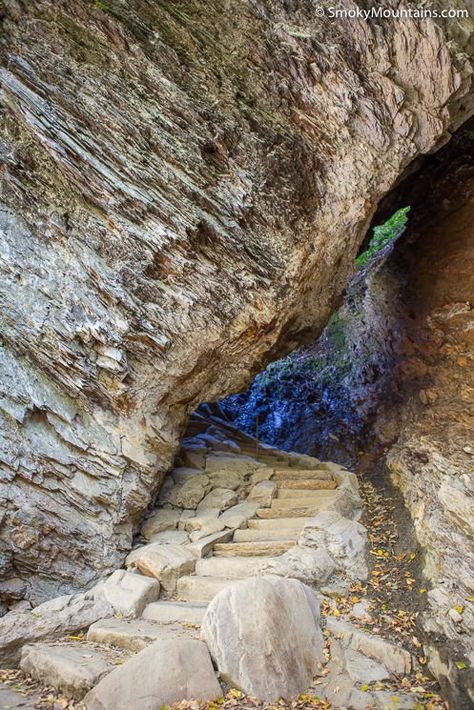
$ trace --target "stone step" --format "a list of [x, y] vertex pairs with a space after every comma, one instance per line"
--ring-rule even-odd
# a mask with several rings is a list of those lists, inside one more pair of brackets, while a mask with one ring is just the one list
[[106, 645], [138, 652], [155, 641], [163, 639], [180, 639], [197, 638], [197, 626], [192, 627], [181, 624], [162, 624], [158, 622], [143, 619], [109, 618], [95, 622], [89, 629], [86, 640]]
[[24, 692], [19, 692], [6, 684], [0, 683], [0, 708], [3, 710], [36, 710], [39, 706], [40, 698], [37, 693], [33, 695], [29, 693], [25, 696]]
[[280, 467], [275, 467], [275, 472], [271, 480], [278, 481], [297, 480], [301, 479], [308, 480], [306, 479], [319, 480], [326, 480], [328, 481], [333, 480], [332, 473], [326, 470], [312, 469], [299, 469], [290, 467], [285, 468], [278, 466]]
[[333, 480], [310, 478], [299, 478], [295, 479], [285, 480], [278, 481], [278, 487], [279, 491], [288, 489], [297, 490], [303, 495], [307, 490], [328, 490], [337, 488], [337, 483]]
[[[259, 518], [268, 520], [272, 519], [279, 522], [280, 520], [293, 517], [297, 519], [300, 518], [304, 518], [308, 520], [317, 515], [321, 510], [321, 506], [313, 506], [309, 507], [298, 507], [281, 509], [267, 508], [262, 508], [256, 511]], [[283, 514], [286, 518], [282, 518]]]
[[182, 576], [178, 581], [177, 590], [178, 597], [181, 601], [198, 602], [203, 603], [210, 602], [214, 597], [218, 593], [227, 586], [238, 580], [234, 579], [213, 577], [190, 576]]
[[207, 604], [194, 604], [183, 602], [160, 601], [149, 604], [145, 609], [143, 613], [143, 619], [163, 623], [185, 623], [195, 625], [201, 625], [203, 617], [207, 608]]
[[323, 490], [313, 491], [294, 489], [282, 489], [278, 491], [278, 496], [272, 500], [272, 504], [271, 507], [281, 509], [281, 508], [298, 506], [319, 505], [336, 496], [334, 490]]
[[309, 516], [302, 516], [298, 518], [294, 516], [285, 518], [280, 518], [277, 520], [271, 519], [267, 520], [259, 518], [250, 519], [248, 522], [248, 529], [255, 529], [268, 531], [272, 530], [285, 531], [300, 532], [313, 516], [313, 513]]
[[291, 548], [295, 545], [295, 541], [270, 541], [264, 542], [256, 541], [258, 542], [229, 543], [219, 544], [214, 547], [214, 556], [218, 557], [237, 556], [250, 557], [263, 556], [267, 557], [272, 556], [279, 556]]
[[336, 493], [333, 491], [320, 491], [316, 494], [308, 494], [301, 497], [289, 497], [277, 498], [272, 500], [271, 508], [276, 511], [280, 511], [283, 516], [286, 510], [292, 510], [298, 508], [322, 507], [336, 498]]
[[225, 577], [237, 579], [258, 574], [262, 568], [269, 560], [265, 557], [235, 556], [216, 556], [198, 561], [196, 568], [196, 574], [200, 576]]
[[69, 698], [79, 700], [106, 675], [114, 669], [114, 664], [106, 655], [90, 646], [82, 643], [38, 643], [24, 646], [21, 654], [20, 669], [28, 676], [46, 686], [51, 686]]
[[251, 542], [274, 541], [276, 540], [289, 542], [293, 540], [296, 541], [298, 538], [300, 533], [300, 529], [294, 530], [290, 528], [276, 529], [256, 529], [247, 528], [249, 529], [236, 530], [233, 539], [234, 542]]

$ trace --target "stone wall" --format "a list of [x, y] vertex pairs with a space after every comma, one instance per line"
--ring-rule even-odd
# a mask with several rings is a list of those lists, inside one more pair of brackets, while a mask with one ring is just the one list
[[472, 111], [472, 21], [336, 22], [315, 17], [313, 3], [222, 0], [147, 3], [142, 0], [4, 0], [1, 11], [1, 195], [0, 300], [2, 312], [1, 356], [1, 593], [39, 598], [85, 586], [119, 565], [131, 543], [132, 534], [170, 465], [189, 412], [200, 402], [242, 388], [262, 365], [321, 329], [345, 283], [376, 204], [415, 157], [438, 146]]

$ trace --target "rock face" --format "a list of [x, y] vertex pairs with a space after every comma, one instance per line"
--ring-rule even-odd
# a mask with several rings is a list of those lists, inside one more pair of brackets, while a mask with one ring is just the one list
[[231, 685], [266, 702], [274, 702], [281, 698], [293, 699], [309, 686], [322, 658], [323, 638], [319, 625], [319, 604], [311, 590], [296, 580], [284, 579], [270, 575], [235, 583], [218, 594], [209, 605], [202, 624], [202, 636], [208, 646], [223, 680]]
[[75, 595], [58, 597], [36, 607], [33, 611], [21, 613], [10, 612], [0, 620], [0, 667], [13, 667], [18, 663], [22, 646], [31, 641], [57, 637], [83, 629], [101, 618], [112, 616], [115, 612], [114, 608], [106, 598], [102, 583], [85, 593]]
[[374, 22], [320, 18], [306, 1], [243, 4], [190, 1], [181, 12], [174, 5], [115, 0], [102, 3], [4, 0], [1, 13], [2, 199], [0, 214], [0, 300], [2, 311], [1, 373], [2, 574], [10, 586], [27, 577], [32, 599], [86, 586], [122, 564], [139, 518], [163, 481], [189, 412], [200, 402], [239, 389], [262, 364], [321, 327], [345, 283], [366, 226], [380, 198], [416, 156], [433, 148], [471, 112], [470, 21]]
[[97, 686], [86, 695], [84, 702], [86, 710], [128, 710], [132, 707], [136, 710], [158, 710], [173, 703], [188, 699], [207, 701], [214, 701], [223, 694], [214, 672], [208, 650], [203, 642], [195, 640], [158, 641], [136, 655], [123, 666], [116, 669], [102, 680]]
[[[336, 341], [328, 335], [321, 345], [333, 362], [340, 363], [323, 385], [320, 379], [310, 393], [323, 392], [335, 415], [328, 425], [334, 439], [330, 445], [337, 461], [370, 442], [375, 459], [384, 451], [388, 453], [383, 460], [394, 483], [401, 490], [415, 527], [416, 535], [425, 552], [425, 573], [433, 587], [428, 592], [429, 607], [422, 618], [431, 670], [441, 679], [444, 691], [454, 707], [470, 706], [474, 700], [473, 646], [474, 630], [474, 566], [472, 469], [474, 460], [473, 423], [473, 309], [474, 295], [473, 264], [474, 124], [471, 118], [436, 155], [425, 160], [418, 173], [406, 179], [382, 206], [381, 222], [401, 206], [412, 205], [407, 231], [394, 246], [384, 252], [372, 270], [355, 280], [338, 314], [339, 345], [327, 351]], [[279, 407], [281, 416], [290, 415], [279, 431], [273, 427], [270, 443], [286, 446], [294, 443], [285, 436], [289, 429], [298, 430], [303, 451], [328, 454], [328, 430], [321, 435], [321, 425], [328, 426], [315, 410], [308, 409], [309, 400], [294, 398], [293, 409]], [[361, 420], [352, 419], [353, 409], [363, 410]], [[278, 409], [275, 400], [266, 403], [267, 409]], [[348, 422], [340, 418], [341, 411], [346, 411]]]

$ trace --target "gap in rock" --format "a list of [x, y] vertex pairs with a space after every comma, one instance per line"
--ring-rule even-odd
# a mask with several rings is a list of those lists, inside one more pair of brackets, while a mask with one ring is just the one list
[[215, 405], [204, 405], [266, 444], [344, 464], [358, 473], [367, 506], [362, 521], [370, 529], [372, 574], [367, 593], [376, 601], [383, 633], [399, 635], [424, 666], [427, 660], [419, 638], [432, 653], [431, 664], [453, 706], [462, 707], [469, 697], [468, 659], [471, 652], [473, 551], [465, 534], [469, 527], [470, 485], [472, 466], [472, 346], [474, 289], [473, 268], [474, 120], [469, 120], [438, 153], [426, 157], [385, 197], [373, 219], [373, 226], [406, 217], [411, 206], [408, 227], [374, 254], [369, 253], [375, 232], [371, 228], [358, 256], [359, 268], [347, 288], [341, 305], [331, 318], [318, 341], [271, 364], [253, 380], [247, 392], [233, 394]]

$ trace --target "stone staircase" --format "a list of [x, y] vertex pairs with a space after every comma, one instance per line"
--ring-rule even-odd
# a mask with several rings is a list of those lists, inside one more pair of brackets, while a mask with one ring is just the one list
[[[89, 625], [82, 640], [68, 637], [57, 640], [51, 638], [23, 647], [21, 666], [27, 675], [78, 700], [115, 666], [159, 639], [198, 639], [200, 625], [208, 604], [220, 591], [233, 582], [266, 572], [298, 577], [289, 555], [316, 554], [300, 537], [319, 513], [331, 511], [338, 521], [350, 526], [359, 516], [361, 505], [354, 475], [332, 463], [322, 463], [311, 457], [283, 452], [261, 445], [224, 422], [195, 417], [191, 422], [174, 470], [163, 487], [159, 502], [142, 527], [142, 537], [125, 562], [129, 572], [123, 572], [117, 589], [107, 580], [109, 599], [113, 604], [125, 596], [129, 607], [136, 603], [135, 612], [130, 617], [106, 614]], [[134, 589], [134, 580], [144, 580], [142, 574], [159, 582], [161, 593], [152, 600]], [[344, 563], [330, 561], [330, 571], [344, 578]], [[205, 502], [210, 494], [213, 505], [218, 501], [218, 508], [207, 508]], [[280, 566], [277, 571], [271, 567], [276, 561]], [[183, 501], [183, 506], [176, 505], [176, 500]]]
[[273, 498], [269, 507], [257, 509], [254, 517], [248, 519], [247, 527], [233, 531], [232, 538], [229, 542], [218, 542], [214, 545], [210, 556], [197, 562], [194, 575], [187, 575], [180, 578], [177, 587], [177, 598], [189, 602], [208, 602], [231, 581], [242, 579], [261, 573], [269, 559], [280, 556], [296, 545], [301, 532], [309, 520], [323, 509], [327, 508], [334, 499], [337, 485], [329, 472], [312, 468], [300, 468], [282, 467], [280, 460], [282, 455], [269, 452], [257, 459], [268, 466], [276, 465], [272, 479], [276, 484]]

